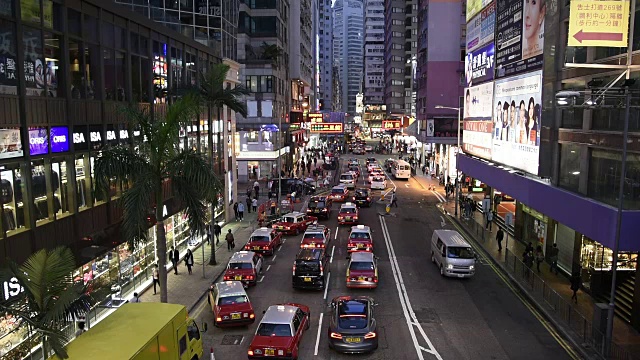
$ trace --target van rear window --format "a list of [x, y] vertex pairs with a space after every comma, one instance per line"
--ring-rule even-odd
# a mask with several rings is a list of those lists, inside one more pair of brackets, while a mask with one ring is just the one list
[[269, 242], [270, 240], [269, 236], [253, 236], [250, 238], [250, 242]]

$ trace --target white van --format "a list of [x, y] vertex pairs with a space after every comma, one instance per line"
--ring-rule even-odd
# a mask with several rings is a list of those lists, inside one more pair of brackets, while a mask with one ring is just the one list
[[411, 167], [409, 163], [403, 160], [397, 160], [390, 166], [392, 166], [391, 171], [394, 178], [399, 179], [409, 179], [411, 176]]
[[471, 247], [457, 231], [441, 229], [439, 230], [434, 230], [431, 241], [431, 259], [439, 268], [441, 276], [446, 276], [462, 278], [472, 277], [475, 273], [476, 255]]

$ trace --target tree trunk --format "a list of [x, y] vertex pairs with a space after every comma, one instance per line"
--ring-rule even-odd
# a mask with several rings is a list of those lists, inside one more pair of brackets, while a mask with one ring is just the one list
[[[209, 265], [217, 265], [216, 256], [215, 240], [212, 238], [216, 238], [213, 234], [213, 226], [215, 222], [215, 206], [213, 202], [210, 206], [211, 215], [210, 216], [210, 225], [212, 233], [211, 248], [211, 253], [210, 258]], [[207, 107], [209, 123], [208, 137], [209, 151], [209, 155], [212, 167], [216, 166], [214, 165], [213, 149], [213, 122], [211, 118], [211, 105], [208, 105]]]
[[156, 248], [158, 260], [159, 285], [160, 287], [160, 300], [163, 304], [168, 302], [167, 279], [168, 274], [166, 269], [167, 259], [167, 252], [166, 235], [164, 225], [164, 220], [162, 210], [163, 206], [161, 191], [156, 202]]

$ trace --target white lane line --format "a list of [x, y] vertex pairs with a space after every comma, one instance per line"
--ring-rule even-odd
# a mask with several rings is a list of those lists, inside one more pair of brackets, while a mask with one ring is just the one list
[[271, 264], [270, 266], [269, 264], [266, 270], [267, 271], [269, 271], [270, 267], [271, 269]]
[[405, 187], [408, 188], [409, 188], [409, 184], [405, 184]]
[[[383, 216], [379, 216], [386, 247], [388, 251], [392, 270], [398, 293], [405, 317], [406, 322], [408, 327], [419, 359], [424, 360], [421, 349], [421, 347], [418, 343], [413, 323], [420, 324], [411, 305], [401, 272], [389, 234], [388, 229], [386, 225], [386, 221]], [[422, 326], [416, 326], [431, 352], [438, 360], [442, 360], [442, 358], [433, 345], [431, 341], [426, 334]]]
[[336, 229], [334, 239], [335, 240], [337, 239], [339, 227], [336, 227]]
[[330, 276], [331, 276], [331, 272], [329, 272], [325, 285], [325, 289], [323, 299], [325, 299], [326, 300], [328, 292]]
[[320, 313], [318, 328], [317, 336], [316, 341], [314, 355], [315, 356], [319, 355], [318, 354], [319, 344], [321, 332], [323, 316], [323, 313]]
[[285, 243], [287, 239], [285, 237], [282, 241], [283, 245]]
[[441, 202], [445, 202], [445, 198], [440, 194], [436, 191], [431, 191], [438, 199]]
[[264, 277], [264, 276], [263, 274], [257, 282], [259, 282], [259, 283], [263, 281]]
[[334, 245], [332, 248], [330, 260], [330, 263], [332, 263], [334, 255], [335, 247]]
[[276, 261], [275, 260], [277, 256], [277, 254], [272, 257], [272, 261]]

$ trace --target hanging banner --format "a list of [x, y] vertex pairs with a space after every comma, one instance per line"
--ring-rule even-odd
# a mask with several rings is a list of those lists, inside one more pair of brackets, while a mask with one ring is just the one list
[[466, 46], [467, 52], [472, 51], [485, 44], [494, 41], [496, 14], [496, 7], [495, 2], [491, 2], [486, 8], [482, 10], [480, 14], [476, 15], [467, 25], [466, 34]]
[[617, 1], [571, 0], [570, 8], [568, 46], [590, 46], [613, 47], [628, 47], [629, 16], [629, 1]]

